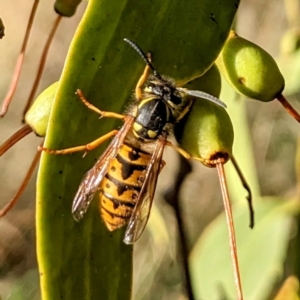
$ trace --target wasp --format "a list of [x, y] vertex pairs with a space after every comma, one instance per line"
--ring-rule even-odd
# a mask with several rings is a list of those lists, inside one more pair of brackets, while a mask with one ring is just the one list
[[171, 146], [186, 158], [191, 158], [187, 152], [171, 143], [168, 139], [174, 128], [190, 109], [194, 98], [202, 98], [213, 102], [223, 107], [227, 107], [222, 101], [211, 95], [201, 91], [190, 90], [177, 86], [174, 80], [159, 74], [152, 64], [150, 54], [146, 55], [135, 43], [128, 39], [124, 39], [142, 58], [146, 62], [146, 67], [135, 88], [134, 101], [123, 115], [112, 112], [101, 111], [86, 100], [81, 90], [76, 91], [82, 101], [87, 107], [105, 117], [115, 117], [123, 120], [125, 124], [118, 130], [114, 130], [87, 145], [60, 150], [52, 150], [41, 147], [40, 150], [55, 154], [63, 154], [94, 149], [108, 139], [114, 137], [107, 148], [95, 164], [84, 176], [73, 201], [72, 210], [74, 220], [79, 221], [84, 217], [95, 194], [99, 191], [100, 199], [100, 213], [105, 224], [110, 231], [120, 228], [128, 223], [124, 239], [125, 244], [132, 244], [140, 237], [146, 226], [150, 213], [156, 187], [158, 176], [165, 163], [162, 159], [165, 146]]

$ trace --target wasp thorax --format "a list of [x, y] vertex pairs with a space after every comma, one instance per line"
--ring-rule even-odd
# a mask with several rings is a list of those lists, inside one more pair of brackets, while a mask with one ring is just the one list
[[165, 79], [167, 80], [151, 80], [145, 85], [143, 98], [138, 105], [135, 115], [136, 118], [133, 127], [133, 131], [135, 136], [144, 140], [155, 140], [163, 131], [170, 132], [170, 126], [172, 126], [181, 118], [182, 113], [186, 111], [186, 109], [189, 105], [187, 100], [183, 93], [179, 91], [171, 80]]
[[139, 105], [137, 110], [135, 122], [133, 126], [134, 134], [138, 137], [143, 139], [148, 140], [156, 139], [157, 137], [162, 131], [164, 127], [169, 121], [169, 114], [168, 109], [166, 103], [159, 98], [150, 97], [152, 98], [147, 98], [142, 101]]
[[167, 82], [161, 81], [150, 81], [146, 87], [145, 92], [159, 97], [160, 99], [165, 101], [172, 106], [175, 105], [180, 105], [182, 102], [182, 98], [180, 94], [172, 83], [172, 82], [165, 81]]

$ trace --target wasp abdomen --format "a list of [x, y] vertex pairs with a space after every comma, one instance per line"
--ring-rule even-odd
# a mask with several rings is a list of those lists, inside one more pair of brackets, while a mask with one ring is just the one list
[[138, 149], [127, 145], [123, 145], [118, 154], [111, 162], [107, 173], [100, 186], [100, 207], [101, 215], [108, 229], [112, 231], [125, 225], [131, 215], [143, 184], [144, 180], [144, 174], [150, 159], [151, 155]]

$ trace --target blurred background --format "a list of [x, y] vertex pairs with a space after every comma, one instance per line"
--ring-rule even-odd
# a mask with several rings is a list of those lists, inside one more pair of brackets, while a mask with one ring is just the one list
[[[159, 178], [157, 195], [147, 230], [136, 245], [135, 252], [134, 299], [187, 299], [183, 286], [183, 275], [177, 235], [176, 223], [172, 207], [164, 199], [173, 188], [179, 166], [179, 157], [171, 150], [167, 149], [165, 153], [166, 166]], [[246, 120], [252, 140], [251, 148], [244, 148], [245, 159], [254, 162], [260, 189], [262, 196], [291, 197], [296, 196], [296, 174], [295, 161], [299, 126], [276, 101], [267, 104], [247, 99], [246, 104]], [[39, 299], [37, 266], [35, 244], [35, 173], [17, 205], [4, 217], [0, 221], [0, 299]], [[239, 35], [259, 45], [280, 61], [291, 50], [287, 45], [281, 46], [283, 39], [292, 26], [291, 16], [299, 7], [294, 7], [291, 1], [269, 0], [265, 1], [253, 0], [242, 0], [236, 20], [236, 29]], [[191, 163], [192, 171], [185, 177], [180, 190], [180, 202], [187, 238], [187, 244], [190, 251], [194, 250], [201, 235], [223, 210], [223, 204], [216, 170], [203, 167], [198, 163]], [[22, 112], [36, 74], [42, 49], [56, 16], [53, 10], [51, 1], [40, 1], [27, 49], [23, 68], [17, 90], [7, 116], [0, 120], [0, 143], [4, 142], [8, 137], [21, 127]], [[13, 0], [9, 1], [0, 0], [1, 17], [5, 25], [5, 36], [0, 42], [0, 70], [1, 68], [0, 95], [3, 100], [9, 86], [30, 13], [32, 1], [28, 0], [18, 1]], [[0, 207], [4, 206], [13, 196], [22, 180], [41, 140], [31, 133], [0, 158]], [[44, 72], [37, 94], [51, 84], [59, 79], [70, 42], [86, 6], [84, 1], [79, 7], [75, 16], [71, 18], [63, 18], [50, 49]], [[288, 69], [288, 63], [283, 63], [287, 89], [285, 95], [292, 104], [300, 111], [299, 94], [299, 85], [290, 86], [289, 82], [295, 81], [295, 74], [291, 75], [293, 68]], [[272, 299], [284, 280], [290, 275], [289, 271], [283, 272], [283, 260], [275, 281], [271, 282], [267, 292], [268, 296], [260, 299]], [[294, 226], [293, 234], [287, 233], [289, 239], [296, 236], [298, 224], [291, 222], [289, 226]], [[249, 234], [248, 219], [244, 220], [245, 234]], [[232, 299], [225, 292], [217, 299]], [[223, 252], [223, 247], [228, 249], [228, 242], [216, 251]], [[243, 207], [248, 218], [246, 200]], [[232, 277], [232, 271], [228, 271], [228, 277]], [[292, 65], [296, 67], [296, 60]]]
[[[35, 194], [36, 171], [27, 188], [15, 208], [0, 220], [0, 298], [6, 299], [13, 294], [11, 299], [39, 299], [38, 293], [35, 298], [35, 291], [39, 288], [36, 257], [35, 240]], [[50, 31], [57, 16], [53, 8], [54, 2], [48, 1], [40, 1], [35, 18], [27, 47], [24, 64], [16, 92], [8, 114], [0, 120], [0, 143], [4, 142], [8, 137], [22, 127], [22, 113], [36, 75], [42, 51]], [[0, 42], [2, 56], [0, 63], [2, 72], [0, 85], [1, 103], [5, 96], [11, 81], [17, 58], [21, 48], [33, 1], [29, 0], [23, 1], [8, 1], [0, 0], [1, 17], [5, 25], [5, 36]], [[1, 157], [1, 177], [0, 206], [3, 207], [15, 194], [28, 169], [42, 139], [31, 133]], [[55, 37], [49, 51], [44, 71], [36, 96], [48, 86], [59, 79], [64, 65], [64, 61], [72, 38], [85, 9], [87, 3], [83, 2], [78, 8], [76, 15], [71, 18], [63, 18], [59, 26]], [[22, 291], [29, 291], [27, 298]], [[14, 292], [20, 288], [19, 292]]]

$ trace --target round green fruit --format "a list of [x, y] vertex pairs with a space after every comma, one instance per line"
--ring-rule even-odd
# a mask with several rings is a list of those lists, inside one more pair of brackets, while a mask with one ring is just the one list
[[37, 98], [26, 114], [25, 119], [26, 122], [38, 136], [45, 137], [49, 119], [49, 118], [58, 84], [57, 81], [43, 91]]
[[234, 137], [233, 127], [228, 114], [224, 108], [203, 99], [196, 99], [189, 113], [175, 128], [175, 136], [180, 145], [180, 147], [189, 153], [192, 157], [200, 159], [203, 164], [209, 167], [213, 167], [216, 165], [216, 161], [222, 161], [224, 164], [231, 156]]
[[275, 61], [270, 54], [257, 45], [239, 36], [232, 30], [216, 62], [222, 74], [232, 87], [238, 92], [250, 98], [256, 99], [260, 101], [267, 102], [273, 100], [283, 91], [285, 82], [283, 77]]

